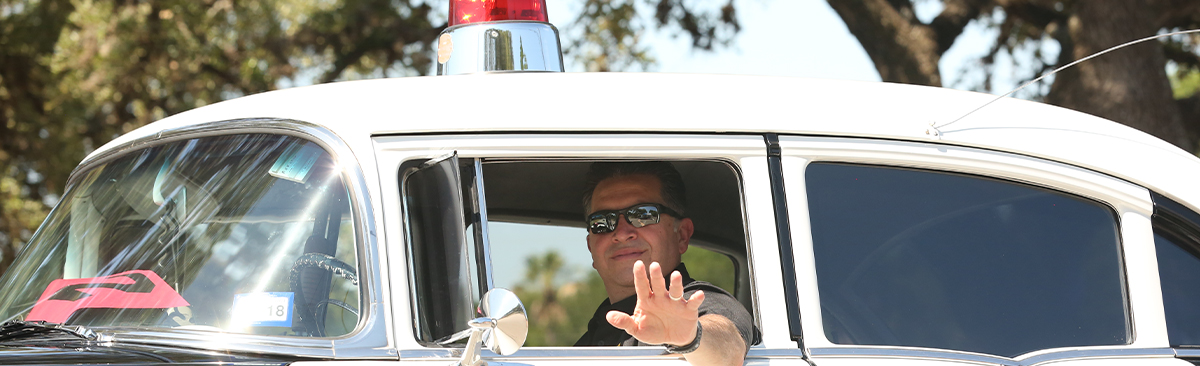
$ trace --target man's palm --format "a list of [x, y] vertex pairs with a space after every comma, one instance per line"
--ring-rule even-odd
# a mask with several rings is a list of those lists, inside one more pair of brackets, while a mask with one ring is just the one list
[[633, 266], [634, 283], [637, 299], [637, 305], [632, 315], [610, 310], [606, 317], [610, 324], [625, 331], [643, 343], [650, 344], [664, 344], [680, 346], [690, 343], [695, 339], [698, 310], [704, 299], [704, 293], [698, 290], [687, 300], [682, 299], [683, 294], [682, 275], [676, 270], [671, 277], [671, 288], [667, 288], [661, 267], [657, 262], [651, 263], [648, 276], [643, 261], [637, 261]]

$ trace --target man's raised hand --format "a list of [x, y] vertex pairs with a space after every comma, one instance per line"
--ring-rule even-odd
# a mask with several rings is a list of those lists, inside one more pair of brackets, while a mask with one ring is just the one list
[[689, 344], [695, 339], [698, 317], [698, 310], [704, 299], [704, 291], [697, 291], [688, 299], [683, 299], [682, 275], [678, 271], [672, 272], [670, 289], [667, 288], [660, 264], [656, 262], [651, 263], [648, 275], [644, 263], [639, 260], [633, 266], [634, 283], [637, 299], [637, 305], [632, 315], [612, 310], [605, 316], [609, 323], [625, 331], [643, 343], [650, 344], [662, 344], [678, 346]]

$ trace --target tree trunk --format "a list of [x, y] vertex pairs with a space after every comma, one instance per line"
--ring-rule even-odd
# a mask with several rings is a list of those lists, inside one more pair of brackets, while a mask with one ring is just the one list
[[[1174, 101], [1164, 66], [1166, 62], [1162, 45], [1158, 42], [1147, 42], [1102, 55], [1058, 74], [1046, 98], [1047, 102], [1119, 122], [1141, 130], [1189, 151], [1196, 150], [1184, 128], [1180, 109]], [[1155, 34], [1158, 29], [1152, 9], [1140, 3], [1123, 0], [1090, 0], [1074, 2], [1068, 22], [1068, 33], [1073, 47], [1064, 47], [1064, 53], [1069, 52], [1070, 60], [1077, 60], [1115, 45]]]
[[828, 0], [829, 4], [839, 15], [870, 57], [881, 77], [885, 81], [935, 86], [941, 86], [940, 73], [938, 66], [940, 55], [936, 34], [931, 28], [916, 21], [910, 8], [898, 9], [885, 0]]
[[1182, 125], [1190, 143], [1190, 148], [1185, 148], [1186, 151], [1200, 152], [1200, 92], [1191, 97], [1175, 101], [1181, 112]]

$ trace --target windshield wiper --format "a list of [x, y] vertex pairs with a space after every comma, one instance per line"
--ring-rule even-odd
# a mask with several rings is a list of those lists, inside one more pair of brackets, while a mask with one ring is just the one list
[[102, 335], [86, 327], [78, 325], [70, 326], [42, 321], [10, 321], [0, 325], [0, 342], [32, 336], [50, 333], [61, 333], [66, 334], [87, 340], [96, 341], [101, 340]]

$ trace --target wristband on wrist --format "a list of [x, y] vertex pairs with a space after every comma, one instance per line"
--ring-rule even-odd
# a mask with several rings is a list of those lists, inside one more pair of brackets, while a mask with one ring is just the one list
[[695, 351], [699, 347], [703, 328], [698, 320], [697, 321], [696, 334], [694, 339], [691, 343], [681, 346], [667, 345], [666, 349], [668, 353], [681, 354], [687, 354]]

